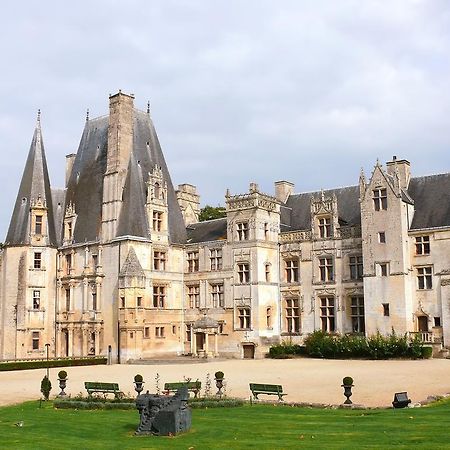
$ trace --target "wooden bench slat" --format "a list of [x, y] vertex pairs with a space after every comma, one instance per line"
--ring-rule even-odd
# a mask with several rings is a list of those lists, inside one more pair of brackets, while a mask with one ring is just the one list
[[283, 401], [283, 396], [288, 395], [283, 393], [283, 389], [281, 385], [266, 384], [258, 383], [249, 383], [250, 389], [255, 399], [257, 400], [259, 394], [277, 395], [280, 401]]
[[105, 394], [109, 393], [113, 393], [116, 398], [122, 396], [123, 394], [119, 389], [118, 383], [93, 382], [85, 382], [84, 384], [89, 396], [93, 393], [100, 393], [100, 392]]

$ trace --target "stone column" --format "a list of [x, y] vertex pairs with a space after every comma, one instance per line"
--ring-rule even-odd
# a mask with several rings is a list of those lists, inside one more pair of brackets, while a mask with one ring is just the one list
[[209, 334], [206, 330], [205, 333], [205, 350], [204, 348], [205, 352], [205, 356], [208, 356], [209, 349], [209, 345], [207, 344], [209, 344], [208, 340]]
[[102, 311], [102, 286], [101, 279], [97, 279], [96, 283], [97, 301], [97, 311], [103, 312]]
[[95, 354], [97, 357], [100, 353], [100, 331], [101, 330], [97, 329], [95, 331]]
[[193, 356], [197, 356], [196, 347], [196, 343], [194, 342], [195, 338], [195, 334], [194, 333], [192, 325], [190, 330], [191, 336], [191, 353]]
[[214, 343], [215, 351], [214, 356], [218, 356], [218, 336], [217, 331], [214, 335]]
[[87, 278], [84, 278], [83, 281], [83, 298], [82, 311], [83, 313], [89, 309], [88, 302], [88, 282]]
[[89, 347], [89, 330], [87, 327], [83, 327], [81, 330], [82, 336], [82, 356], [86, 356], [88, 355]]

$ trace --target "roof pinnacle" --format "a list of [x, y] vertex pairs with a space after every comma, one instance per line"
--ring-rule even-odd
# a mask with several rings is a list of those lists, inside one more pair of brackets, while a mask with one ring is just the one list
[[86, 122], [89, 121], [89, 108], [87, 108], [86, 113]]
[[41, 110], [39, 109], [38, 108], [37, 117], [37, 124], [40, 125], [41, 114]]
[[147, 114], [150, 114], [150, 101], [148, 101], [147, 104]]

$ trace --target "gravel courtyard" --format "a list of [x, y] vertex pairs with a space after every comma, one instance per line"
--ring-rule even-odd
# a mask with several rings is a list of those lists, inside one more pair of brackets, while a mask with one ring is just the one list
[[[159, 372], [161, 389], [165, 382], [183, 381], [183, 375], [194, 380], [198, 378], [204, 388], [207, 372], [213, 380], [214, 372], [220, 370], [224, 372], [227, 384], [226, 395], [249, 399], [249, 382], [281, 384], [287, 395], [284, 401], [336, 404], [342, 403], [344, 399], [340, 385], [344, 376], [351, 376], [354, 380], [352, 402], [368, 406], [391, 406], [394, 392], [407, 391], [413, 403], [424, 400], [430, 395], [442, 395], [450, 392], [450, 360], [438, 359], [410, 361], [406, 360], [378, 361], [305, 359], [286, 360], [216, 360], [205, 362], [185, 362], [178, 364], [145, 364], [80, 367], [67, 368], [68, 380], [66, 392], [72, 396], [84, 391], [84, 381], [118, 382], [122, 392], [134, 394], [133, 378], [136, 373], [142, 374], [146, 383], [144, 389], [154, 393], [156, 388], [155, 376]], [[0, 372], [0, 406], [40, 398], [40, 382], [46, 372], [45, 368], [25, 371]], [[59, 392], [57, 378], [57, 374], [60, 369], [54, 368], [49, 370], [52, 384], [51, 399]], [[276, 400], [273, 396], [261, 396], [261, 399]], [[215, 394], [215, 387], [213, 382], [212, 391]]]

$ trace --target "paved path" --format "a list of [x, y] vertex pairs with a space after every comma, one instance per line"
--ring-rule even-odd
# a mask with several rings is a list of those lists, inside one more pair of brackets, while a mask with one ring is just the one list
[[[354, 378], [353, 402], [367, 406], [390, 406], [395, 392], [406, 391], [413, 402], [425, 400], [429, 395], [442, 395], [450, 392], [450, 360], [439, 359], [411, 361], [353, 361], [309, 359], [287, 360], [226, 360], [214, 361], [201, 364], [196, 363], [145, 365], [122, 365], [79, 367], [67, 368], [68, 380], [66, 392], [72, 396], [84, 391], [84, 381], [118, 382], [121, 390], [134, 395], [133, 378], [136, 373], [142, 374], [146, 383], [144, 387], [151, 392], [155, 392], [155, 375], [159, 372], [161, 388], [165, 382], [173, 382], [182, 380], [184, 375], [194, 380], [198, 378], [204, 387], [207, 372], [213, 380], [214, 372], [220, 370], [224, 372], [227, 385], [227, 395], [249, 399], [249, 382], [281, 384], [287, 394], [285, 400], [291, 402], [302, 402], [340, 404], [344, 399], [341, 386], [343, 376], [350, 376]], [[9, 372], [0, 372], [0, 405], [15, 403], [40, 398], [40, 382], [46, 372], [45, 368], [32, 370]], [[52, 386], [51, 398], [58, 393], [57, 372], [62, 369], [52, 368], [49, 373]], [[261, 396], [261, 398], [273, 399], [273, 396]]]

